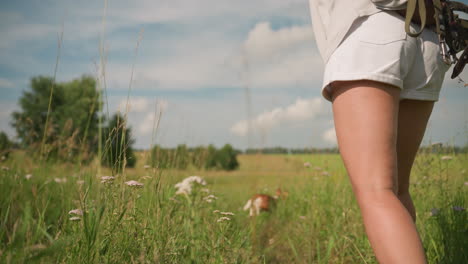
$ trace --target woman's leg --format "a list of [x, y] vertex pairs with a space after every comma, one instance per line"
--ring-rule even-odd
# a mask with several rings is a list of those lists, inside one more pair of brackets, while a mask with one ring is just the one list
[[414, 206], [409, 191], [409, 179], [412, 166], [417, 152], [425, 132], [427, 124], [433, 108], [434, 102], [430, 101], [408, 100], [401, 100], [399, 107], [397, 141], [398, 176], [398, 197], [403, 204], [408, 210], [414, 221], [416, 221], [416, 216]]
[[336, 131], [340, 152], [349, 175], [354, 192], [361, 210], [367, 235], [378, 260], [382, 263], [425, 263], [424, 252], [416, 228], [409, 213], [396, 195], [397, 182], [397, 160], [396, 151], [399, 96], [399, 89], [390, 85], [371, 81], [352, 81], [350, 82], [336, 82], [332, 84], [333, 90], [333, 108]]

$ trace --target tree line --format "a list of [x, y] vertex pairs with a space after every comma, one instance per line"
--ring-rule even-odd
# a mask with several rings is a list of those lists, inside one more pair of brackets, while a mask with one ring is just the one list
[[229, 144], [225, 144], [222, 148], [218, 149], [212, 145], [206, 146], [201, 146], [189, 148], [184, 143], [174, 148], [164, 148], [158, 145], [151, 149], [150, 156], [148, 163], [153, 167], [161, 168], [165, 169], [170, 168], [181, 169], [185, 169], [192, 167], [200, 169], [236, 170], [239, 166], [237, 159], [237, 155], [241, 152], [236, 150]]
[[[7, 159], [12, 148], [21, 148], [46, 160], [72, 162], [88, 163], [98, 155], [102, 164], [118, 171], [126, 167], [133, 167], [136, 163], [136, 158], [133, 146], [135, 141], [125, 116], [119, 113], [109, 113], [103, 114], [103, 100], [98, 91], [96, 80], [92, 77], [86, 75], [68, 82], [55, 82], [52, 77], [39, 76], [31, 78], [29, 89], [23, 92], [18, 102], [20, 110], [12, 113], [12, 125], [16, 131], [18, 141], [12, 142], [4, 132], [0, 131], [0, 160]], [[250, 154], [307, 154], [338, 153], [338, 148], [288, 148], [280, 147], [258, 148], [250, 148], [243, 151], [235, 150], [231, 145], [227, 144], [218, 150], [214, 145], [194, 147], [190, 148], [185, 145], [180, 145], [175, 148], [164, 148], [158, 145], [151, 149], [151, 155], [148, 161], [153, 167], [184, 169], [191, 166], [196, 168], [233, 170], [238, 167], [237, 155], [241, 153]], [[462, 147], [456, 146], [447, 146], [439, 143], [421, 147], [420, 153], [468, 153], [468, 144]]]
[[[92, 77], [86, 75], [68, 82], [55, 82], [53, 78], [43, 76], [33, 77], [30, 81], [29, 89], [23, 92], [18, 103], [20, 110], [12, 113], [12, 125], [16, 131], [18, 142], [12, 142], [4, 132], [0, 132], [0, 158], [6, 159], [12, 148], [21, 148], [38, 157], [50, 161], [88, 163], [99, 156], [101, 164], [110, 167], [116, 172], [120, 171], [125, 167], [134, 167], [136, 163], [136, 157], [133, 146], [135, 142], [131, 128], [127, 123], [126, 116], [119, 113], [109, 114], [103, 114], [103, 100], [98, 91], [96, 80]], [[237, 156], [238, 152], [228, 144], [218, 150], [213, 146], [191, 148], [181, 145], [174, 149], [157, 146], [151, 150], [152, 155], [149, 161], [154, 167], [186, 169], [189, 165], [198, 168], [231, 170], [238, 167]]]

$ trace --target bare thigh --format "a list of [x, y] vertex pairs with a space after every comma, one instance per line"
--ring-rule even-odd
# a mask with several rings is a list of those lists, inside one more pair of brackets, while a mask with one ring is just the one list
[[398, 164], [398, 193], [403, 194], [407, 193], [409, 189], [409, 180], [412, 166], [419, 147], [423, 138], [429, 118], [431, 114], [434, 105], [434, 101], [406, 100], [402, 100], [399, 107], [398, 126], [397, 148]]
[[355, 191], [374, 189], [391, 189], [396, 191], [397, 172], [396, 167], [396, 150], [399, 95], [400, 89], [391, 85], [370, 81], [355, 81], [351, 82], [333, 82], [333, 108], [336, 132], [341, 155], [349, 174], [352, 185]]

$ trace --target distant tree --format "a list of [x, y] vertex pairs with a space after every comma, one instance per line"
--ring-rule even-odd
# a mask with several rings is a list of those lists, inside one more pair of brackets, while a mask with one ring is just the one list
[[103, 130], [103, 142], [104, 148], [102, 156], [102, 164], [112, 168], [113, 171], [119, 172], [125, 167], [134, 167], [136, 163], [136, 157], [133, 150], [134, 139], [132, 137], [131, 128], [127, 126], [125, 118], [119, 114], [114, 114], [112, 118], [109, 121], [107, 126]]
[[11, 148], [12, 144], [8, 137], [6, 133], [2, 131], [0, 131], [0, 151], [3, 150], [5, 150]]
[[[98, 131], [98, 112], [102, 104], [99, 100], [95, 79], [89, 76], [84, 76], [71, 82], [57, 83], [50, 77], [39, 76], [31, 79], [30, 90], [24, 91], [19, 100], [20, 111], [14, 112], [12, 125], [16, 130], [21, 145], [32, 150], [38, 150], [42, 147], [48, 157], [63, 160], [72, 160], [79, 157], [84, 160], [90, 160], [97, 149]], [[44, 143], [43, 139], [46, 126], [47, 115], [49, 115]]]
[[8, 158], [11, 148], [13, 144], [12, 143], [9, 139], [6, 133], [2, 131], [0, 131], [0, 161], [5, 159]]
[[157, 145], [151, 150], [151, 155], [148, 161], [153, 167], [164, 169], [185, 169], [190, 166], [200, 169], [207, 169], [232, 170], [238, 168], [239, 164], [237, 160], [237, 156], [240, 152], [234, 149], [231, 145], [227, 144], [222, 149], [217, 149], [213, 144], [206, 147], [202, 146], [192, 148], [188, 148], [183, 144], [176, 147], [178, 148], [163, 148]]
[[193, 166], [197, 168], [201, 168], [205, 167], [205, 165], [207, 158], [208, 154], [208, 150], [206, 147], [200, 146], [196, 146], [198, 147], [191, 148], [189, 149], [191, 161], [191, 164], [193, 164]]
[[161, 146], [157, 145], [151, 150], [151, 154], [148, 161], [151, 165], [151, 166], [155, 168], [159, 168], [163, 169], [170, 168], [171, 165], [169, 161], [169, 151], [165, 149], [161, 148]]
[[235, 150], [230, 144], [226, 144], [218, 151], [217, 152], [217, 164], [219, 168], [226, 170], [234, 170], [238, 168], [239, 166], [239, 162], [238, 164], [237, 157], [238, 151]]
[[214, 168], [218, 168], [221, 166], [218, 166], [217, 150], [214, 146], [210, 144], [207, 148], [206, 152], [205, 161], [205, 168], [207, 169]]
[[174, 163], [175, 168], [182, 169], [186, 169], [188, 166], [190, 162], [189, 152], [186, 145], [184, 144], [180, 144], [182, 145], [178, 145], [175, 151], [175, 156]]

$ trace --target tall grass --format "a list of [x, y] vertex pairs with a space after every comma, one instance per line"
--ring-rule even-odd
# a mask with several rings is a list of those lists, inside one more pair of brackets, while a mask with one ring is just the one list
[[[144, 169], [141, 161], [135, 169], [127, 169], [125, 177], [116, 177], [112, 183], [101, 183], [95, 166], [81, 167], [70, 164], [52, 164], [36, 163], [21, 152], [14, 152], [11, 159], [4, 165], [10, 169], [0, 171], [0, 239], [1, 263], [225, 263], [376, 263], [363, 229], [361, 218], [344, 169], [338, 155], [240, 155], [241, 168], [235, 172], [188, 170], [183, 171], [171, 170]], [[466, 223], [466, 195], [468, 186], [464, 185], [467, 154], [458, 155], [439, 164], [440, 154], [420, 154], [417, 163], [433, 162], [429, 170], [415, 169], [412, 185], [412, 190], [418, 215], [418, 226], [430, 263], [466, 263]], [[252, 218], [241, 208], [253, 192], [273, 193], [278, 186], [289, 193], [289, 197], [279, 201], [275, 211]], [[196, 188], [189, 196], [175, 195], [174, 183], [192, 174], [202, 175], [209, 185]], [[80, 208], [83, 212], [80, 221], [71, 221], [68, 211]], [[125, 179], [134, 179], [145, 184], [142, 188], [126, 186]], [[233, 212], [229, 221], [218, 222], [221, 216], [220, 212]], [[210, 203], [203, 198], [212, 193], [218, 198]], [[312, 163], [312, 168], [303, 168], [304, 160]], [[33, 174], [29, 180], [25, 178], [25, 174]], [[109, 173], [109, 169], [103, 168], [103, 173]]]

